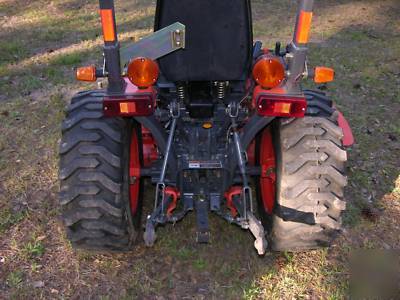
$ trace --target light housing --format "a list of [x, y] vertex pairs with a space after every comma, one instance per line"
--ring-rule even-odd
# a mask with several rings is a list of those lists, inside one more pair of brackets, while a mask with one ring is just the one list
[[284, 79], [285, 75], [285, 69], [281, 59], [275, 56], [268, 54], [260, 57], [255, 64], [252, 72], [254, 80], [261, 86], [266, 89], [271, 89], [276, 87], [281, 84]]
[[129, 63], [127, 71], [127, 76], [132, 83], [139, 88], [143, 89], [151, 86], [155, 84], [158, 78], [159, 74], [159, 68], [156, 62], [148, 58], [140, 57], [134, 59]]
[[156, 104], [156, 90], [152, 87], [145, 89], [140, 89], [129, 82], [128, 78], [124, 78], [126, 85], [124, 94], [120, 95], [108, 95], [103, 98], [103, 114], [107, 117], [114, 117], [118, 116], [122, 117], [141, 116], [148, 116], [153, 114]]
[[259, 97], [257, 101], [257, 111], [259, 115], [264, 116], [290, 117], [304, 117], [307, 107], [307, 102], [304, 97], [283, 95], [264, 94]]

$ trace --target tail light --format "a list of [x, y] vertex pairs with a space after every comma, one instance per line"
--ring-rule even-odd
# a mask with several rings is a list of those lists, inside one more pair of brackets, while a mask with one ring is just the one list
[[159, 70], [158, 66], [156, 62], [148, 58], [139, 57], [131, 61], [128, 66], [127, 75], [130, 81], [135, 85], [140, 88], [147, 88], [155, 84], [158, 78], [159, 74]]
[[271, 89], [276, 87], [281, 84], [284, 78], [285, 74], [285, 69], [283, 64], [279, 58], [275, 56], [266, 54], [262, 56], [256, 63], [253, 68], [253, 77], [256, 82], [261, 86], [266, 89]]
[[140, 96], [125, 96], [120, 98], [114, 97], [105, 97], [103, 101], [103, 112], [105, 116], [110, 117], [120, 116], [124, 117], [137, 116], [147, 116], [153, 114], [154, 110], [154, 105], [152, 102], [152, 97]]
[[125, 93], [122, 95], [111, 95], [104, 97], [103, 102], [103, 112], [105, 116], [109, 117], [122, 116], [120, 117], [140, 116], [144, 116], [153, 115], [155, 107], [156, 92], [154, 88], [140, 89], [129, 82], [129, 80], [125, 77], [126, 84]]
[[304, 117], [306, 110], [307, 106], [307, 102], [305, 98], [301, 97], [293, 97], [278, 95], [261, 95], [258, 100], [257, 105], [258, 114], [264, 116], [292, 117]]

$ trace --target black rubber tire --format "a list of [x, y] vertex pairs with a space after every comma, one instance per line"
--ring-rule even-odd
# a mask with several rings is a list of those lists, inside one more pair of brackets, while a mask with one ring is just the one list
[[347, 159], [347, 152], [343, 149], [341, 140], [343, 136], [342, 130], [337, 123], [337, 112], [334, 112], [331, 117], [308, 117], [296, 119], [282, 119], [278, 122], [275, 133], [277, 147], [276, 151], [277, 163], [277, 201], [272, 220], [272, 227], [270, 235], [271, 246], [274, 251], [299, 251], [329, 246], [341, 229], [341, 213], [346, 209], [346, 204], [342, 194], [347, 183], [344, 164]]
[[104, 118], [102, 111], [102, 92], [85, 92], [77, 95], [73, 98], [62, 126], [62, 135], [60, 147], [60, 169], [59, 173], [60, 185], [60, 201], [62, 209], [62, 216], [66, 229], [68, 238], [74, 247], [96, 250], [124, 251], [131, 249], [138, 235], [140, 229], [141, 205], [141, 195], [139, 195], [139, 206], [135, 215], [130, 214], [129, 201], [129, 148], [132, 130], [137, 130], [140, 143], [140, 134], [137, 124], [131, 120], [119, 118]]

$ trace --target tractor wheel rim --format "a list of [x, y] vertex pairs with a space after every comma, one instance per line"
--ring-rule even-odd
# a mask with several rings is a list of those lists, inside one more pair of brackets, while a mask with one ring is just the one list
[[260, 147], [260, 155], [259, 159], [261, 167], [260, 186], [261, 196], [265, 212], [272, 215], [275, 203], [276, 195], [276, 159], [273, 142], [272, 134], [270, 128], [266, 128], [262, 133]]
[[139, 145], [138, 136], [136, 130], [134, 129], [131, 136], [129, 156], [129, 195], [130, 207], [132, 215], [136, 214], [138, 207], [140, 187], [140, 166]]

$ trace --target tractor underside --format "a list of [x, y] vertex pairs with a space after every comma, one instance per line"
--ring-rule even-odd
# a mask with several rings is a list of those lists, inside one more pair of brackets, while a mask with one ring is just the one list
[[[113, 0], [100, 0], [104, 40], [105, 63], [102, 70], [94, 68], [78, 70], [78, 77], [91, 82], [99, 77], [108, 77], [108, 89], [81, 93], [73, 99], [64, 126], [60, 153], [61, 202], [65, 209], [64, 218], [70, 239], [78, 245], [117, 249], [129, 248], [144, 225], [144, 241], [148, 247], [156, 241], [156, 227], [161, 224], [175, 223], [194, 210], [197, 222], [196, 241], [206, 244], [210, 239], [208, 216], [211, 212], [250, 231], [255, 238], [255, 247], [260, 255], [267, 250], [267, 236], [275, 235], [274, 249], [304, 249], [327, 244], [339, 227], [340, 213], [344, 208], [342, 190], [346, 182], [343, 166], [346, 156], [343, 146], [351, 144], [351, 133], [345, 120], [323, 93], [302, 90], [300, 80], [311, 76], [318, 83], [329, 81], [330, 69], [308, 70], [306, 63], [308, 33], [311, 20], [313, 0], [301, 0], [293, 42], [282, 50], [279, 42], [273, 50], [263, 49], [260, 42], [253, 43], [250, 0], [157, 1], [155, 33], [120, 51], [116, 33]], [[143, 178], [149, 178], [155, 186], [154, 209], [142, 225], [140, 217]], [[298, 239], [284, 235], [299, 224]]]
[[[267, 125], [274, 118], [261, 118], [256, 116], [248, 127], [244, 128], [240, 137], [239, 128], [249, 116], [247, 108], [239, 108], [238, 103], [248, 100], [243, 82], [216, 82], [199, 82], [179, 85], [177, 93], [161, 90], [160, 94], [170, 98], [163, 103], [174, 103], [174, 99], [180, 99], [171, 107], [171, 111], [164, 110], [165, 115], [171, 114], [172, 121], [169, 117], [163, 125], [169, 129], [169, 137], [172, 141], [169, 152], [170, 158], [165, 171], [165, 179], [160, 182], [160, 177], [164, 176], [163, 159], [156, 160], [151, 168], [152, 181], [157, 187], [157, 208], [147, 221], [145, 236], [146, 243], [153, 244], [153, 226], [160, 223], [170, 222], [174, 223], [184, 217], [188, 211], [195, 210], [197, 221], [197, 241], [206, 243], [209, 239], [208, 213], [211, 211], [229, 221], [248, 229], [251, 224], [247, 221], [250, 214], [252, 218], [252, 232], [261, 238], [260, 242], [262, 246], [259, 251], [263, 253], [266, 246], [262, 225], [255, 218], [252, 214], [252, 191], [249, 184], [250, 176], [260, 176], [260, 167], [254, 165], [254, 147], [247, 154], [246, 150], [258, 131]], [[181, 207], [175, 209], [177, 198]], [[168, 189], [167, 197], [162, 197], [166, 189]], [[250, 155], [253, 163], [247, 163]], [[246, 200], [241, 195], [246, 195]], [[169, 145], [167, 139], [167, 150]]]

